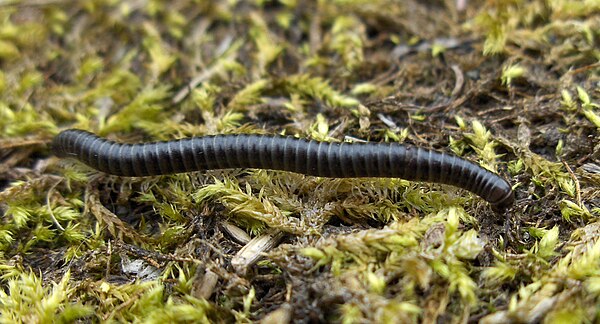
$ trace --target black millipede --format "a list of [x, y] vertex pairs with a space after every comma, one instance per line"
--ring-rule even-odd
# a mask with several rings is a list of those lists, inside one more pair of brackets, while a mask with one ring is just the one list
[[102, 172], [120, 176], [140, 177], [206, 170], [238, 168], [250, 168], [280, 170], [314, 176], [336, 178], [385, 177], [448, 184], [468, 190], [480, 196], [497, 209], [509, 208], [515, 200], [510, 184], [498, 175], [460, 157], [413, 146], [394, 143], [331, 143], [280, 136], [256, 135], [217, 135], [182, 139], [170, 141], [130, 144], [119, 143], [102, 138], [84, 130], [70, 129], [61, 132], [53, 139], [52, 150], [58, 157], [73, 157]]

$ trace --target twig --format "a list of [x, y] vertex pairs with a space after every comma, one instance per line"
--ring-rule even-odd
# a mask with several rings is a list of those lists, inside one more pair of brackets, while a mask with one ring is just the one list
[[455, 86], [451, 94], [454, 97], [458, 96], [462, 90], [462, 89], [464, 85], [464, 75], [462, 71], [459, 66], [455, 64], [455, 65], [450, 66], [455, 75], [456, 80], [455, 81]]
[[569, 71], [568, 74], [573, 75], [588, 71], [596, 68], [600, 66], [600, 62], [598, 62], [585, 66]]
[[209, 68], [205, 70], [195, 77], [183, 88], [176, 94], [172, 100], [172, 104], [177, 104], [187, 97], [187, 95], [201, 83], [209, 79], [220, 70], [223, 69], [224, 62], [229, 60], [233, 60], [237, 55], [237, 50], [239, 47], [240, 42], [233, 42], [233, 44], [229, 44], [226, 42], [231, 42], [231, 39], [225, 39], [220, 46], [229, 45], [225, 51], [224, 56], [217, 59]]
[[132, 295], [133, 296], [128, 296], [128, 299], [124, 302], [114, 308], [110, 313], [106, 314], [103, 316], [103, 320], [106, 321], [109, 319], [113, 318], [116, 314], [118, 312], [131, 305], [137, 301], [143, 294], [147, 292], [148, 291], [139, 291]]
[[0, 140], [0, 148], [5, 149], [10, 149], [20, 147], [32, 146], [41, 145], [47, 143], [48, 141], [42, 138], [18, 139], [10, 138], [12, 139], [6, 139]]
[[178, 104], [190, 93], [192, 89], [196, 88], [199, 84], [207, 80], [214, 75], [219, 68], [221, 68], [221, 64], [215, 64], [201, 73], [195, 77], [183, 88], [176, 94], [172, 101], [173, 104]]

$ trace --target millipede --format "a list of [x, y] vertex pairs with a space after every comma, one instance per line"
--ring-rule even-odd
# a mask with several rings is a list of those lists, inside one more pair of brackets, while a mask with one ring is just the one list
[[465, 189], [482, 197], [496, 209], [506, 209], [514, 203], [514, 195], [510, 184], [500, 176], [476, 164], [453, 155], [409, 145], [393, 143], [333, 143], [279, 136], [242, 134], [234, 135], [216, 135], [167, 141], [131, 144], [114, 142], [83, 130], [69, 129], [61, 132], [53, 139], [52, 150], [58, 157], [73, 157], [93, 168], [106, 173], [119, 176], [139, 177], [218, 169], [249, 168], [279, 170], [320, 177], [337, 178], [386, 177], [446, 184]]

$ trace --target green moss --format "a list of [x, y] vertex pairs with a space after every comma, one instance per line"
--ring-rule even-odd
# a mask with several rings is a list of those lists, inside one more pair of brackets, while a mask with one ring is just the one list
[[[599, 91], [598, 1], [509, 1], [468, 2], [464, 11], [457, 3], [379, 0], [301, 1], [165, 1], [128, 2], [109, 0], [76, 3], [17, 1], [0, 4], [0, 322], [48, 322], [254, 322], [270, 314], [291, 315], [292, 321], [373, 322], [546, 322], [570, 320], [597, 322], [600, 297], [598, 175]], [[517, 195], [514, 208], [496, 213], [479, 197], [454, 187], [390, 179], [329, 179], [263, 170], [222, 170], [143, 178], [122, 178], [102, 174], [77, 162], [50, 156], [50, 137], [69, 127], [91, 130], [118, 141], [134, 142], [228, 133], [281, 134], [333, 142], [387, 141], [404, 142], [460, 155], [508, 178]], [[236, 266], [246, 238], [277, 232], [284, 237], [275, 248], [260, 252], [264, 260], [243, 269]]]
[[1, 310], [0, 315], [2, 322], [68, 322], [87, 317], [93, 314], [93, 309], [78, 302], [74, 302], [73, 298], [76, 298], [76, 289], [69, 284], [70, 276], [68, 271], [58, 283], [53, 283], [51, 288], [43, 285], [42, 278], [31, 272], [25, 272], [17, 271], [7, 276], [5, 271], [11, 269], [3, 269], [4, 275], [3, 277], [6, 291], [0, 291], [0, 298], [2, 302], [0, 305]]

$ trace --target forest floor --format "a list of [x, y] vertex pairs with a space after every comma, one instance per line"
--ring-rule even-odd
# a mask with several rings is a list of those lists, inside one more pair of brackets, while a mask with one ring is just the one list
[[[90, 1], [24, 0], [0, 2], [0, 301], [0, 322], [230, 322], [480, 322], [597, 322], [600, 316], [600, 2], [596, 0], [394, 1], [390, 0], [280, 1]], [[453, 153], [500, 174], [512, 184], [517, 199], [511, 209], [496, 211], [477, 195], [451, 186], [394, 179], [327, 179], [285, 172], [258, 170], [222, 170], [140, 178], [112, 177], [75, 161], [53, 157], [50, 144], [54, 135], [67, 128], [85, 129], [113, 140], [129, 143], [231, 133], [281, 134], [333, 142], [398, 142]]]

